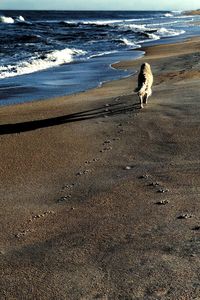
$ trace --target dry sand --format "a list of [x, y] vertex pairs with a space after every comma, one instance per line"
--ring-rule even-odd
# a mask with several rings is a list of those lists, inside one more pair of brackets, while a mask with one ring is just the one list
[[200, 117], [200, 39], [196, 38], [179, 44], [155, 46], [145, 49], [147, 56], [136, 61], [120, 63], [116, 67], [138, 69], [144, 60], [151, 64], [155, 79], [153, 94], [148, 104], [143, 110], [139, 109], [138, 100], [133, 90], [136, 85], [136, 76], [108, 83], [99, 88], [80, 94], [39, 102], [0, 108], [0, 192], [1, 210], [0, 262], [1, 266], [0, 287], [0, 299], [50, 299], [54, 300], [75, 299], [168, 299], [181, 300], [200, 299], [200, 223], [199, 219], [200, 207]]

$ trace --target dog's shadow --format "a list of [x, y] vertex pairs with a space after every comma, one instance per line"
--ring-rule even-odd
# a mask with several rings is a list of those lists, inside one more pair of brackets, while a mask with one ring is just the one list
[[124, 113], [128, 112], [135, 111], [139, 109], [138, 104], [127, 105], [122, 103], [116, 103], [118, 104], [113, 104], [108, 107], [103, 106], [99, 108], [83, 111], [76, 113], [45, 119], [29, 121], [19, 123], [5, 124], [0, 125], [0, 135], [4, 135], [9, 134], [26, 132], [31, 131], [38, 129], [50, 127], [67, 123], [74, 122], [82, 121], [86, 120], [93, 119], [105, 116], [110, 116]]

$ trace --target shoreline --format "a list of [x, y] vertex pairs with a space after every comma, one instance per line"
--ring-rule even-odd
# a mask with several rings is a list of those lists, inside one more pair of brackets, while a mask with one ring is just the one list
[[[125, 78], [132, 75], [130, 74], [122, 74], [120, 69], [114, 73], [111, 72], [113, 66], [119, 61], [127, 61], [137, 59], [144, 55], [142, 48], [162, 44], [178, 43], [194, 36], [190, 32], [190, 36], [184, 36], [184, 34], [180, 35], [161, 38], [157, 40], [151, 40], [144, 43], [141, 48], [127, 49], [117, 52], [110, 57], [102, 56], [100, 61], [94, 60], [93, 63], [93, 67], [88, 66], [88, 73], [96, 68], [101, 68], [100, 66], [105, 64], [107, 59], [107, 67], [102, 67], [101, 72], [104, 72], [104, 76], [97, 81], [94, 72], [94, 79], [92, 84], [85, 80], [83, 82], [79, 82], [80, 86], [78, 87], [76, 79], [73, 83], [74, 88], [71, 88], [70, 81], [64, 88], [64, 84], [60, 86], [59, 93], [56, 87], [54, 93], [50, 84], [49, 86], [50, 92], [47, 87], [48, 86], [36, 84], [37, 81], [41, 82], [45, 79], [48, 83], [48, 77], [50, 82], [53, 80], [51, 73], [51, 70], [55, 76], [56, 74], [56, 67], [27, 74], [2, 79], [2, 91], [0, 108], [4, 106], [16, 105], [22, 103], [26, 103], [38, 101], [46, 101], [47, 99], [51, 99], [51, 93], [53, 93], [53, 98], [55, 98], [77, 94], [93, 89], [105, 83], [103, 82], [108, 82]], [[68, 74], [65, 79], [67, 83], [69, 78], [74, 76], [74, 70], [65, 69], [66, 74]], [[78, 66], [78, 72], [82, 73], [84, 68], [85, 67]], [[62, 69], [66, 65], [59, 65], [60, 73], [62, 73]], [[60, 74], [59, 81], [64, 80]], [[83, 74], [87, 79], [87, 75], [84, 72]], [[129, 57], [132, 53], [133, 58]], [[13, 97], [12, 93], [17, 95]], [[108, 71], [109, 75], [105, 75]], [[12, 85], [12, 78], [14, 80]], [[125, 73], [126, 70], [122, 69]]]
[[[127, 54], [129, 52], [132, 53], [137, 53], [133, 59], [128, 59], [128, 55], [127, 55], [127, 59], [123, 59], [118, 61], [113, 62], [109, 64], [109, 68], [117, 70], [122, 70], [125, 72], [129, 70], [125, 68], [120, 68], [114, 67], [121, 63], [125, 62], [134, 61], [139, 59], [143, 57], [145, 57], [145, 49], [147, 49], [151, 47], [162, 45], [168, 45], [181, 43], [188, 40], [196, 38], [195, 34], [194, 36], [184, 37], [173, 37], [162, 39], [155, 41], [151, 41], [144, 43], [147, 44], [139, 48], [132, 49], [126, 50]], [[84, 90], [65, 94], [51, 97], [43, 98], [34, 100], [24, 100], [23, 102], [15, 103], [10, 103], [6, 104], [6, 103], [0, 105], [0, 109], [4, 107], [7, 107], [26, 104], [31, 104], [37, 102], [50, 101], [54, 101], [52, 100], [64, 97], [69, 97], [74, 95], [78, 95], [82, 93], [84, 93], [88, 91], [92, 91], [93, 89], [100, 88], [105, 84], [115, 81], [122, 80], [132, 76], [136, 75], [137, 71], [137, 70], [133, 69], [133, 73], [132, 73], [125, 75], [113, 75], [113, 77], [117, 77], [114, 79], [110, 79], [99, 82], [96, 86], [90, 87], [88, 87]], [[140, 54], [139, 54], [136, 52], [140, 52]], [[35, 74], [37, 75], [37, 71]], [[32, 75], [30, 74], [26, 74], [28, 75]], [[121, 78], [117, 78], [118, 76]], [[27, 76], [23, 75], [21, 76]], [[169, 41], [172, 40], [171, 42]]]
[[[17, 97], [14, 101], [17, 103], [12, 102], [9, 97], [0, 104], [0, 107], [16, 105], [26, 103], [30, 103], [38, 101], [45, 101], [60, 97], [71, 96], [85, 92], [97, 88], [106, 82], [109, 82], [125, 78], [130, 75], [126, 70], [122, 70], [122, 73], [118, 71], [111, 66], [116, 62], [120, 61], [133, 59], [141, 56], [139, 49], [141, 48], [138, 48], [130, 50], [120, 51], [116, 53], [110, 57], [105, 56], [99, 57], [98, 56], [93, 58], [95, 60], [91, 63], [97, 68], [98, 67], [107, 60], [105, 69], [111, 73], [114, 71], [112, 75], [106, 75], [105, 70], [104, 71], [105, 75], [102, 79], [102, 81], [98, 81], [94, 79], [93, 83], [88, 83], [84, 85], [84, 82], [80, 83], [83, 90], [79, 90], [76, 86], [73, 92], [68, 92], [70, 91], [64, 93], [64, 89], [62, 87], [62, 91], [60, 95], [48, 96], [48, 92], [44, 90], [44, 93], [47, 93], [46, 97], [41, 96], [40, 95], [41, 99], [37, 98], [39, 95], [32, 93], [35, 95], [36, 99], [32, 99], [32, 96], [28, 95], [26, 99], [22, 94], [23, 102], [16, 102], [20, 100]], [[42, 78], [43, 71], [14, 77], [21, 83], [21, 77], [26, 76], [35, 75], [33, 76], [38, 76]], [[51, 72], [51, 70], [55, 72], [55, 68], [50, 68], [45, 71], [47, 72]], [[8, 85], [8, 91], [4, 92], [9, 94], [9, 88], [12, 87]], [[81, 73], [81, 64], [78, 69]], [[64, 65], [60, 65], [59, 68], [66, 66]], [[30, 86], [29, 88], [30, 90], [34, 87]], [[18, 94], [18, 90], [16, 89], [16, 93]], [[91, 70], [88, 69], [89, 74]], [[84, 60], [83, 63], [87, 63]], [[8, 101], [8, 103], [5, 102]]]
[[178, 43], [167, 45], [160, 45], [144, 48], [147, 54], [140, 59], [116, 63], [116, 68], [139, 68], [144, 60], [151, 64], [154, 76], [153, 94], [145, 108], [140, 111], [137, 95], [133, 93], [137, 78], [133, 76], [104, 84], [100, 87], [73, 95], [60, 97], [50, 100], [0, 107], [0, 167], [1, 223], [2, 227], [0, 249], [0, 257], [2, 268], [0, 279], [2, 287], [0, 293], [2, 299], [16, 298], [21, 299], [28, 294], [31, 299], [159, 299], [195, 299], [199, 294], [198, 280], [199, 260], [198, 236], [200, 206], [199, 201], [200, 176], [199, 171], [199, 135], [200, 131], [199, 114], [199, 53], [200, 37]]
[[[138, 70], [133, 69], [134, 73], [135, 74], [129, 74], [118, 79], [115, 79], [101, 82], [95, 87], [90, 88], [83, 91], [77, 92], [73, 92], [75, 93], [65, 95], [57, 96], [51, 98], [35, 100], [27, 101], [19, 103], [4, 105], [0, 105], [0, 110], [6, 108], [13, 106], [15, 107], [19, 105], [31, 105], [35, 103], [42, 103], [45, 101], [58, 101], [56, 100], [68, 97], [67, 98], [80, 95], [81, 94], [95, 90], [104, 86], [105, 85], [113, 82], [122, 80], [136, 75]], [[130, 61], [136, 61], [139, 59], [145, 58], [146, 54], [145, 50], [149, 48], [161, 45], [174, 45], [185, 42], [191, 40], [198, 38], [196, 37], [187, 37], [178, 40], [175, 42], [163, 44], [158, 42], [158, 41], [154, 44], [141, 47], [142, 48], [131, 49], [130, 52], [140, 51], [141, 53], [142, 54], [138, 57], [140, 58], [135, 58], [131, 60], [127, 60], [117, 61], [113, 63], [112, 63], [108, 66], [116, 70], [121, 69], [125, 71], [127, 70], [126, 67], [120, 67], [120, 65], [128, 65]], [[153, 42], [149, 42], [150, 44]]]

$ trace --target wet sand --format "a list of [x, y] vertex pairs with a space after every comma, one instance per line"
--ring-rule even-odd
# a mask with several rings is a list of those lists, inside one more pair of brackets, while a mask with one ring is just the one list
[[200, 56], [199, 52], [200, 38], [195, 38], [188, 41], [171, 45], [163, 45], [146, 48], [146, 57], [135, 61], [117, 63], [115, 67], [138, 69], [144, 60], [151, 64], [155, 78], [154, 83], [153, 95], [144, 109], [140, 111], [137, 96], [133, 92], [137, 80], [136, 76], [108, 83], [99, 88], [75, 95], [45, 101], [0, 108], [0, 196], [1, 205], [0, 262], [1, 266], [0, 287], [0, 299], [154, 299], [199, 299], [200, 295], [200, 238], [199, 205], [200, 189], [200, 123], [199, 119], [200, 103]]

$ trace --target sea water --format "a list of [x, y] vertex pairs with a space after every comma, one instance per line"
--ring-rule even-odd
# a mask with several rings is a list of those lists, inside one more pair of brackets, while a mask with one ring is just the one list
[[135, 70], [117, 70], [112, 67], [113, 62], [124, 60], [134, 59], [144, 54], [140, 51], [141, 46], [175, 41], [199, 34], [199, 25], [194, 23], [200, 20], [200, 16], [187, 16], [178, 11], [171, 12], [166, 11], [50, 11], [0, 11], [0, 105], [5, 105], [43, 99], [80, 92], [98, 86], [103, 82], [129, 76]]

